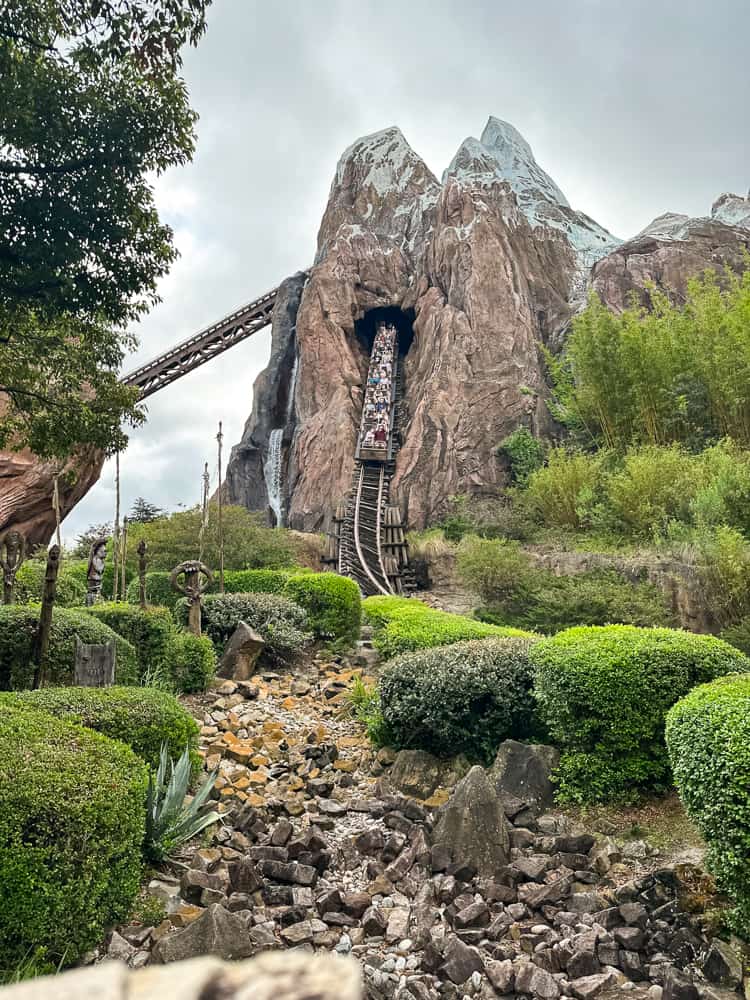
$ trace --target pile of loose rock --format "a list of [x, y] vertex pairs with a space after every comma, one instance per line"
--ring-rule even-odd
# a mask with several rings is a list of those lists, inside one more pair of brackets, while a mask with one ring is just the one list
[[565, 996], [588, 1000], [617, 989], [655, 1000], [712, 1000], [743, 985], [742, 959], [724, 942], [705, 940], [700, 917], [685, 902], [691, 882], [700, 875], [690, 866], [631, 872], [614, 843], [571, 830], [565, 818], [540, 812], [539, 782], [503, 787], [496, 770], [449, 766], [452, 792], [432, 786], [441, 776], [437, 761], [421, 802], [394, 791], [389, 776], [415, 769], [413, 754], [406, 768], [385, 752], [374, 758], [357, 724], [339, 713], [353, 671], [321, 662], [307, 678], [260, 677], [238, 686], [228, 682], [206, 710], [202, 729], [207, 766], [220, 768], [217, 796], [225, 819], [211, 846], [195, 849], [173, 873], [153, 881], [149, 890], [163, 900], [169, 916], [156, 928], [131, 925], [114, 934], [108, 952], [135, 966], [211, 953], [230, 960], [270, 949], [302, 947], [354, 954], [363, 967], [367, 994], [373, 998], [492, 997], [514, 994], [544, 1000]]

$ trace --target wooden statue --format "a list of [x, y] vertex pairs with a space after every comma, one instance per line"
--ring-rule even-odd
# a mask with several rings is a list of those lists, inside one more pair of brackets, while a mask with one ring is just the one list
[[145, 610], [147, 606], [146, 589], [146, 581], [147, 561], [146, 557], [147, 549], [147, 542], [142, 538], [137, 547], [137, 551], [139, 559], [138, 562], [139, 584], [139, 599], [140, 607]]
[[17, 572], [24, 560], [26, 547], [24, 536], [15, 529], [10, 529], [0, 541], [0, 567], [3, 573], [3, 604], [12, 604], [14, 599], [14, 589]]
[[33, 688], [39, 688], [43, 686], [45, 679], [45, 669], [48, 650], [53, 608], [56, 594], [56, 587], [60, 556], [60, 547], [54, 544], [49, 550], [46, 567], [40, 618], [33, 646], [32, 659], [36, 666], [34, 677]]
[[[170, 579], [171, 586], [187, 598], [189, 610], [188, 619], [188, 630], [199, 637], [201, 633], [201, 598], [212, 582], [213, 578], [211, 571], [201, 562], [197, 560], [190, 560], [182, 563], [173, 569]], [[184, 582], [180, 583], [178, 578], [184, 575]], [[205, 580], [201, 581], [201, 576], [205, 576]]]
[[95, 539], [91, 546], [87, 570], [87, 583], [86, 606], [94, 606], [101, 598], [102, 583], [106, 557], [106, 548], [108, 540], [105, 535]]
[[114, 681], [116, 668], [116, 643], [114, 639], [104, 644], [84, 644], [77, 635], [76, 638], [74, 672], [74, 686], [103, 687], [112, 685]]

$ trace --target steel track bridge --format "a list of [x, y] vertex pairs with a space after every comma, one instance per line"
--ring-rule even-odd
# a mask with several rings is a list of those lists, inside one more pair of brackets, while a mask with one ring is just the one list
[[144, 399], [202, 365], [270, 324], [278, 290], [275, 288], [259, 298], [238, 309], [162, 354], [122, 377], [121, 383], [140, 388], [140, 400]]

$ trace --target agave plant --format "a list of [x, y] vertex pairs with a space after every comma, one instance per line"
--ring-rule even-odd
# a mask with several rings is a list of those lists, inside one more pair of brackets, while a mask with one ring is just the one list
[[150, 776], [147, 800], [146, 831], [144, 843], [144, 853], [149, 861], [160, 862], [170, 855], [176, 847], [194, 837], [205, 828], [219, 820], [219, 814], [215, 811], [206, 812], [204, 807], [218, 777], [218, 771], [212, 772], [194, 797], [187, 804], [185, 800], [191, 776], [191, 759], [187, 747], [176, 764], [169, 757], [168, 746], [165, 741], [161, 749], [159, 766], [155, 778], [152, 771]]

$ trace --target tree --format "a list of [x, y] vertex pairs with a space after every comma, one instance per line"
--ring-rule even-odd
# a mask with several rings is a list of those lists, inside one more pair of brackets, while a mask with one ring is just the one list
[[148, 523], [164, 516], [164, 510], [160, 508], [139, 496], [134, 502], [128, 517], [129, 524], [138, 523]]
[[43, 457], [67, 457], [81, 443], [112, 450], [125, 444], [121, 423], [135, 425], [144, 418], [136, 404], [137, 392], [118, 384], [116, 372], [126, 352], [135, 342], [122, 331], [158, 300], [156, 286], [175, 258], [172, 231], [159, 221], [149, 177], [189, 160], [193, 152], [195, 116], [179, 73], [181, 46], [196, 42], [205, 29], [205, 12], [211, 0], [5, 0], [0, 9], [0, 389], [8, 399], [0, 418], [0, 444], [27, 445]]

